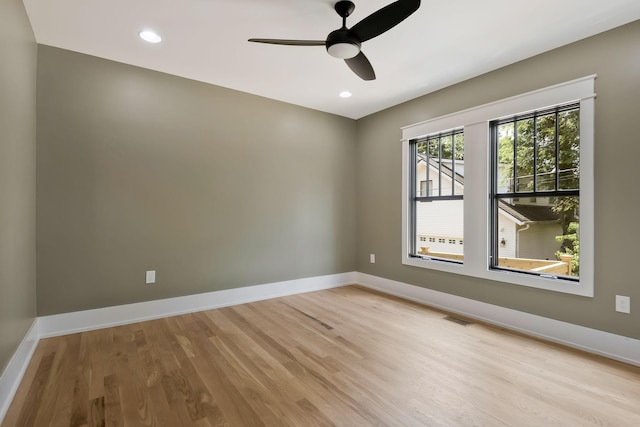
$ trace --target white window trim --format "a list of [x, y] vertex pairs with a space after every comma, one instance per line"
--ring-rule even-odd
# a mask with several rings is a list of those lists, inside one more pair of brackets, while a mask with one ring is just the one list
[[[594, 295], [594, 127], [595, 75], [585, 77], [429, 120], [402, 128], [402, 263], [406, 265], [466, 275], [480, 278], [589, 297]], [[580, 251], [581, 265], [579, 282], [560, 279], [554, 279], [501, 270], [490, 270], [488, 261], [490, 252], [490, 137], [489, 125], [490, 121], [573, 102], [580, 102]], [[409, 140], [461, 127], [464, 127], [465, 143], [464, 241], [464, 263], [460, 264], [409, 257], [410, 228], [409, 223]]]

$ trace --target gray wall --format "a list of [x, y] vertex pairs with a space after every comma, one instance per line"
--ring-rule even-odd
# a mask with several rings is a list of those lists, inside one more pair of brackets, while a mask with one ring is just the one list
[[[41, 45], [38, 54], [37, 231], [38, 315], [46, 315], [355, 270], [355, 157], [356, 123], [352, 120], [185, 79]], [[145, 285], [145, 270], [157, 269], [157, 284]]]
[[[428, 288], [618, 334], [638, 339], [640, 335], [640, 290], [637, 268], [640, 231], [637, 221], [640, 205], [637, 171], [640, 157], [640, 139], [637, 126], [640, 115], [640, 21], [512, 65], [358, 120], [357, 196], [358, 216], [357, 270], [363, 272]], [[587, 298], [493, 282], [401, 265], [401, 166], [400, 127], [590, 74], [596, 74], [595, 194], [595, 298]], [[616, 294], [631, 296], [632, 315], [614, 312], [614, 298]], [[369, 253], [376, 253], [376, 264], [369, 264]]]
[[[640, 310], [627, 315], [614, 312], [614, 295], [623, 294], [639, 302], [640, 293], [634, 269], [636, 244], [640, 239], [640, 228], [633, 223], [640, 206], [634, 172], [640, 152], [634, 126], [638, 116], [640, 57], [637, 53], [640, 23], [635, 23], [510, 66], [355, 121], [209, 85], [40, 45], [38, 58], [37, 229], [38, 315], [44, 315], [355, 270], [640, 339]], [[401, 126], [597, 72], [596, 91], [596, 298], [584, 298], [409, 267], [401, 265], [401, 173]], [[2, 339], [4, 360], [11, 353], [33, 315], [29, 308], [33, 280], [30, 217], [33, 213], [31, 146], [33, 94], [28, 75], [33, 72], [32, 36], [5, 52], [3, 31], [3, 56], [20, 54], [21, 77], [2, 77], [3, 90], [20, 91], [22, 112], [2, 99], [2, 132], [15, 127], [26, 144], [15, 169], [18, 183], [2, 189], [3, 197], [17, 197], [18, 216], [8, 228], [3, 211], [2, 231], [15, 234], [24, 254], [3, 250], [2, 261], [16, 278], [10, 286], [4, 276], [0, 291], [18, 301], [3, 309], [3, 329], [6, 324], [13, 333]], [[144, 285], [144, 270], [158, 269], [158, 284]], [[377, 264], [368, 264], [368, 253], [377, 253]], [[3, 138], [2, 151], [11, 148]]]
[[4, 369], [34, 320], [36, 312], [35, 281], [35, 201], [36, 95], [36, 43], [21, 0], [7, 0], [0, 2], [0, 375]]

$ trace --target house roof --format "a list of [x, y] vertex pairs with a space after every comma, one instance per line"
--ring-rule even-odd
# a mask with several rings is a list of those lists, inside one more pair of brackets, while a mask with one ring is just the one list
[[[503, 200], [499, 200], [499, 209], [521, 223], [558, 221], [558, 215], [553, 212], [550, 206], [534, 204], [511, 204]], [[439, 159], [429, 158], [429, 166], [437, 170], [440, 164], [442, 172], [446, 177], [451, 178], [453, 172], [451, 168], [447, 165], [446, 160], [439, 164]], [[464, 167], [456, 169], [455, 175], [457, 183], [464, 185]], [[418, 162], [426, 162], [426, 156], [418, 154]]]
[[[439, 159], [430, 157], [429, 160], [429, 166], [437, 171], [441, 164], [443, 173], [446, 177], [451, 178], [453, 173], [452, 167], [448, 165], [451, 164], [451, 160], [447, 160], [443, 159], [441, 163]], [[455, 179], [457, 183], [464, 185], [464, 166], [460, 167], [456, 167], [455, 172]], [[426, 156], [418, 154], [418, 163], [422, 162], [426, 162]]]
[[558, 221], [558, 215], [553, 212], [550, 206], [527, 204], [510, 204], [501, 199], [499, 202], [499, 208], [523, 223], [532, 222], [539, 222]]

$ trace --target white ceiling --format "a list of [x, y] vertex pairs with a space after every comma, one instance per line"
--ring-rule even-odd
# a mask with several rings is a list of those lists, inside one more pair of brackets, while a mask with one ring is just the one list
[[[230, 88], [355, 119], [520, 60], [627, 23], [640, 19], [640, 0], [423, 0], [419, 9], [404, 22], [378, 37], [363, 43], [362, 49], [374, 67], [377, 77], [375, 81], [361, 81], [341, 60], [329, 56], [324, 47], [274, 46], [246, 42], [250, 37], [324, 40], [329, 32], [341, 26], [341, 19], [334, 10], [332, 0], [24, 0], [37, 42]], [[392, 0], [355, 0], [356, 9], [347, 22], [348, 28]], [[149, 44], [138, 38], [138, 32], [149, 27], [163, 36], [163, 42], [157, 45]], [[353, 97], [343, 100], [337, 94], [344, 90], [352, 91]]]

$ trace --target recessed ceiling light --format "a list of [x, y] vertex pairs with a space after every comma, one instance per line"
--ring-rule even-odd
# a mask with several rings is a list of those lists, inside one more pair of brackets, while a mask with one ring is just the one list
[[352, 93], [348, 91], [343, 91], [338, 95], [342, 98], [348, 98], [352, 96]]
[[144, 30], [139, 32], [139, 36], [144, 40], [150, 43], [157, 43], [161, 42], [162, 38], [156, 33], [154, 31], [148, 30]]

